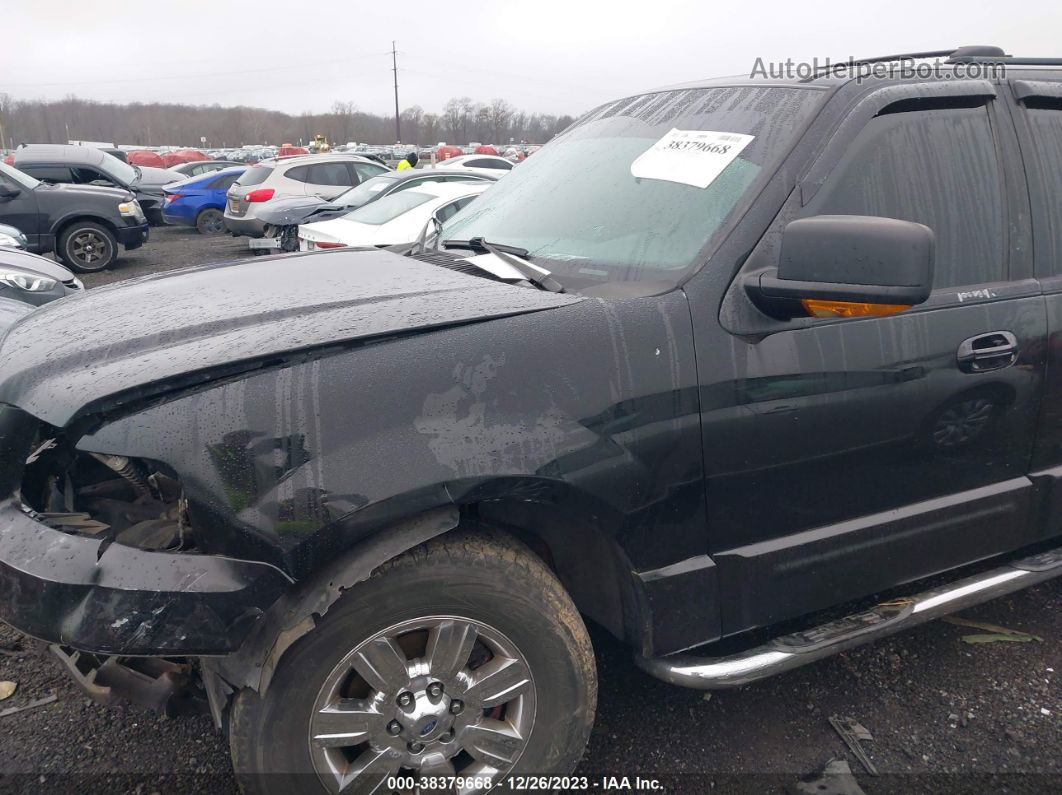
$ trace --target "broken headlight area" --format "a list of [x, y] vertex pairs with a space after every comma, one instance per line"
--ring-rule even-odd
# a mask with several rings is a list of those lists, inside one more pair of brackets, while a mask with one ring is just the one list
[[195, 544], [188, 517], [188, 506], [182, 485], [173, 473], [150, 461], [122, 456], [76, 451], [59, 436], [40, 441], [27, 459], [20, 491], [21, 502], [41, 522], [61, 531], [152, 551], [193, 551]]

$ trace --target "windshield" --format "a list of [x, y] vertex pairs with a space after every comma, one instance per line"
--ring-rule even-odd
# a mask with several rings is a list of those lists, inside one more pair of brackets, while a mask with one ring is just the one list
[[369, 179], [343, 193], [331, 202], [337, 205], [354, 208], [360, 207], [377, 198], [383, 190], [392, 185], [395, 180], [395, 176], [381, 175]]
[[[490, 242], [525, 248], [533, 262], [556, 273], [562, 284], [576, 289], [606, 282], [635, 281], [678, 283], [686, 272], [700, 264], [699, 256], [762, 174], [766, 179], [822, 98], [819, 91], [785, 87], [718, 87], [675, 90], [614, 101], [591, 112], [496, 184], [488, 194], [449, 220], [439, 236], [442, 241], [481, 237]], [[681, 131], [712, 131], [711, 141], [738, 155], [698, 152], [699, 143], [670, 144]], [[649, 162], [661, 147], [667, 149], [662, 158]], [[723, 168], [706, 176], [714, 162]], [[740, 145], [725, 145], [732, 139]]]
[[0, 161], [0, 175], [4, 180], [8, 180], [20, 186], [29, 190], [35, 189], [41, 182], [30, 175]]
[[370, 225], [380, 225], [391, 221], [412, 209], [431, 200], [439, 198], [433, 195], [412, 190], [407, 190], [394, 193], [344, 215], [344, 219]]
[[137, 167], [131, 165], [108, 153], [104, 152], [104, 157], [100, 164], [101, 170], [113, 177], [123, 185], [130, 185], [136, 182], [142, 174]]

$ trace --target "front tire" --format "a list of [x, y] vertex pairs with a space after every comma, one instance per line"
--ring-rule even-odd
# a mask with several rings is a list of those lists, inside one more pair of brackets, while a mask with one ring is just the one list
[[245, 792], [269, 794], [298, 791], [389, 792], [388, 779], [417, 780], [422, 776], [502, 779], [510, 774], [566, 775], [580, 760], [593, 722], [597, 686], [593, 652], [584, 626], [567, 593], [542, 561], [521, 544], [505, 536], [459, 535], [427, 543], [382, 566], [370, 579], [345, 592], [313, 630], [285, 653], [264, 698], [247, 689], [236, 696], [229, 725], [233, 764]]
[[87, 221], [76, 221], [65, 228], [59, 237], [56, 253], [61, 262], [75, 272], [88, 273], [101, 271], [109, 267], [117, 258], [117, 240], [110, 230], [99, 224]]

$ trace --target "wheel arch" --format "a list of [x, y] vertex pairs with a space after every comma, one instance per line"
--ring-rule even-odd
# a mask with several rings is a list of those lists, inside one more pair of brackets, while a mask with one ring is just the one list
[[57, 241], [69, 226], [80, 221], [85, 221], [97, 224], [106, 228], [117, 238], [118, 227], [110, 220], [102, 216], [96, 215], [89, 212], [75, 212], [58, 220], [53, 224], [52, 231], [55, 240]]
[[[368, 579], [376, 569], [423, 543], [453, 532], [502, 532], [520, 540], [545, 562], [568, 592], [579, 611], [622, 639], [635, 640], [644, 621], [645, 600], [639, 596], [637, 582], [621, 548], [605, 529], [561, 505], [527, 499], [528, 489], [535, 489], [536, 483], [520, 482], [524, 489], [504, 495], [479, 493], [444, 504], [440, 501], [453, 492], [448, 488], [432, 490], [439, 504], [429, 508], [427, 492], [405, 500], [390, 500], [383, 510], [392, 516], [391, 522], [372, 522], [371, 531], [339, 554], [334, 553], [304, 576], [258, 620], [239, 651], [225, 658], [203, 659], [204, 680], [219, 726], [224, 708], [234, 689], [248, 688], [264, 694], [282, 657], [299, 638], [310, 632], [345, 591]], [[403, 503], [415, 507], [416, 512], [396, 520]]]

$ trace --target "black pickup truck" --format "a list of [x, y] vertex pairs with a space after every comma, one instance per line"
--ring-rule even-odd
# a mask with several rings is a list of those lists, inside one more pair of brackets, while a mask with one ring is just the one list
[[0, 618], [50, 645], [90, 694], [125, 694], [173, 710], [203, 701], [227, 732], [241, 784], [252, 792], [413, 790], [417, 783], [478, 793], [517, 774], [568, 774], [580, 758], [594, 718], [597, 681], [587, 619], [625, 641], [647, 674], [694, 689], [739, 686], [1062, 573], [1062, 71], [981, 47], [919, 55], [947, 60], [925, 77], [820, 74], [794, 80], [740, 78], [681, 85], [599, 106], [405, 255], [383, 250], [337, 250], [169, 272], [46, 306], [13, 326], [0, 347]]

